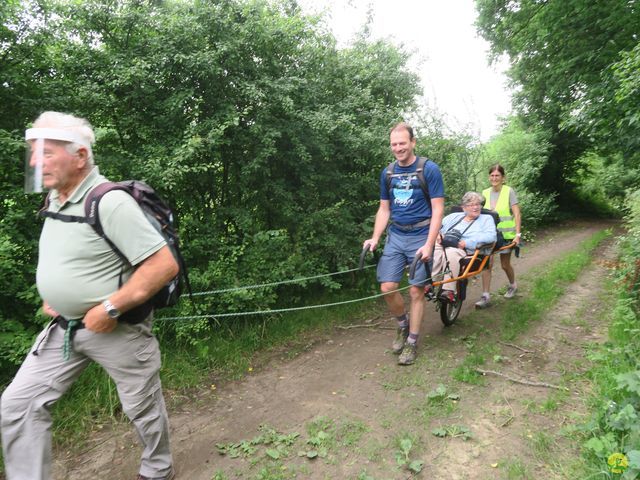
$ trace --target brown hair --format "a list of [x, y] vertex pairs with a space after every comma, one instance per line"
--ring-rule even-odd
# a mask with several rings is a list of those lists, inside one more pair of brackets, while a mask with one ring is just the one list
[[489, 168], [489, 174], [493, 173], [494, 171], [498, 171], [503, 176], [505, 176], [506, 175], [503, 166], [498, 163], [493, 165]]
[[404, 122], [400, 122], [393, 126], [390, 131], [390, 134], [394, 132], [395, 131], [406, 130], [409, 134], [410, 140], [413, 140], [414, 136], [414, 132], [412, 127], [408, 124]]

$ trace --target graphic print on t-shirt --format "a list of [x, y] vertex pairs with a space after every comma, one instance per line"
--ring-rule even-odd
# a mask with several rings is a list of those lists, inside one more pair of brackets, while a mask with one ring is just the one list
[[398, 180], [393, 189], [394, 205], [405, 208], [413, 203], [413, 189], [412, 180], [417, 180], [417, 178], [414, 174], [413, 176], [399, 179]]

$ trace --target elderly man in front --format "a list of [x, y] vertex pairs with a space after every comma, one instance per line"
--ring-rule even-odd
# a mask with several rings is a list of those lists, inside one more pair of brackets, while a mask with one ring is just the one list
[[[149, 222], [135, 200], [125, 191], [113, 191], [106, 194], [98, 206], [102, 226], [107, 236], [128, 259], [126, 263], [88, 223], [62, 221], [53, 217], [46, 218], [40, 237], [36, 282], [44, 313], [53, 318], [39, 335], [12, 382], [3, 393], [0, 406], [0, 419], [5, 467], [8, 480], [49, 480], [51, 476], [51, 406], [64, 394], [90, 362], [94, 361], [101, 365], [115, 382], [123, 409], [134, 425], [143, 445], [142, 459], [137, 480], [165, 480], [175, 478], [169, 443], [169, 424], [159, 377], [161, 358], [158, 342], [152, 333], [153, 311], [142, 307], [178, 272], [178, 266], [163, 238]], [[28, 184], [35, 191], [50, 189], [48, 211], [71, 217], [84, 217], [84, 199], [94, 187], [107, 181], [93, 164], [92, 144], [94, 140], [93, 130], [85, 119], [57, 112], [44, 112], [26, 133], [30, 156]]]

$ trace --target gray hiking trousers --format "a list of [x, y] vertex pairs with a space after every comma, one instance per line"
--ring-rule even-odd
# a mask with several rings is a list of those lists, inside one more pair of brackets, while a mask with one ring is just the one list
[[[74, 382], [92, 360], [101, 365], [115, 382], [123, 410], [135, 426], [143, 447], [140, 473], [145, 476], [162, 478], [170, 473], [172, 462], [169, 441], [169, 424], [159, 377], [161, 358], [158, 342], [151, 332], [152, 319], [148, 319], [144, 322], [136, 325], [120, 323], [111, 333], [95, 333], [85, 329], [76, 330], [70, 360], [63, 360], [63, 337], [65, 332], [60, 325], [50, 325], [42, 331], [10, 385], [4, 390], [0, 403], [0, 421], [5, 468], [8, 480], [51, 480], [51, 407]], [[32, 354], [37, 347], [37, 355]]]

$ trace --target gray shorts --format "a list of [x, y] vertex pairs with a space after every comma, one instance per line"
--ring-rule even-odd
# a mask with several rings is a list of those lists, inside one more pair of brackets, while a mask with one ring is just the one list
[[[381, 257], [377, 266], [377, 279], [379, 283], [389, 282], [400, 283], [406, 267], [411, 264], [414, 258], [416, 251], [425, 244], [428, 235], [406, 235], [388, 231], [385, 246]], [[431, 260], [427, 263], [423, 262], [418, 262], [413, 279], [408, 280], [410, 284], [420, 286], [430, 283], [431, 269]]]

